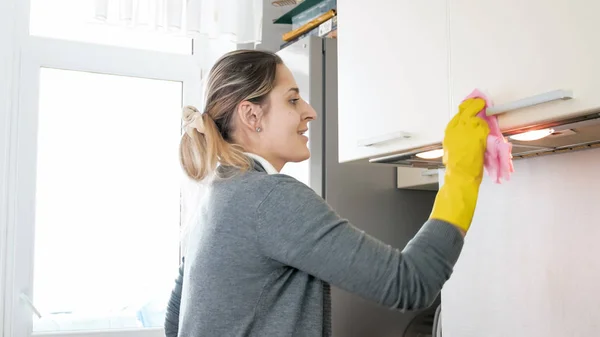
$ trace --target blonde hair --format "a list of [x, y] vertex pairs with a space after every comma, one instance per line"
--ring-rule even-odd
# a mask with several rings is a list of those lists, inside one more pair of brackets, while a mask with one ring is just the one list
[[281, 58], [276, 54], [264, 51], [246, 50], [238, 50], [226, 54], [218, 60], [210, 71], [206, 87], [205, 108], [203, 113], [190, 106], [184, 107], [182, 117], [186, 131], [182, 137], [180, 144], [180, 162], [187, 175], [193, 180], [202, 181], [214, 172], [218, 164], [235, 167], [241, 170], [246, 170], [250, 168], [251, 160], [245, 155], [242, 147], [232, 140], [234, 115], [239, 103], [247, 101], [257, 104], [264, 104], [268, 95], [274, 87], [277, 65], [282, 64]]

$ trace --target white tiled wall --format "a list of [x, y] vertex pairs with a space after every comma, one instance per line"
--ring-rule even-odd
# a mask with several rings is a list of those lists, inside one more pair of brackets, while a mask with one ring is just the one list
[[442, 320], [444, 337], [542, 336], [546, 337], [579, 336], [600, 336], [600, 149], [525, 160], [515, 161], [515, 172], [510, 182], [498, 186], [486, 178], [481, 189], [478, 207], [461, 256], [452, 277], [442, 292]]

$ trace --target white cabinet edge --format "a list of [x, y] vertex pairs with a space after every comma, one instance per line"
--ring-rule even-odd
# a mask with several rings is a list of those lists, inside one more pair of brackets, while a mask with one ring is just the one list
[[439, 188], [439, 170], [434, 170], [422, 168], [404, 167], [397, 167], [397, 189], [422, 190], [437, 191]]

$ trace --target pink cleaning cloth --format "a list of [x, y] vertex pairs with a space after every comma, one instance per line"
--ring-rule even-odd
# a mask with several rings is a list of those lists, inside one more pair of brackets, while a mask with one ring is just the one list
[[510, 180], [510, 176], [514, 171], [512, 160], [512, 144], [506, 141], [499, 127], [497, 116], [486, 116], [486, 108], [493, 106], [493, 102], [477, 89], [470, 93], [464, 100], [471, 98], [480, 98], [485, 100], [486, 104], [484, 108], [477, 116], [485, 120], [489, 126], [490, 132], [487, 139], [487, 144], [484, 159], [484, 167], [488, 174], [496, 183], [501, 184], [501, 179]]

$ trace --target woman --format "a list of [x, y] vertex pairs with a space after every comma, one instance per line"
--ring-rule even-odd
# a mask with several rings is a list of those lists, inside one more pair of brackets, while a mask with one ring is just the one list
[[[426, 308], [434, 301], [451, 272], [463, 245], [463, 236], [471, 222], [482, 177], [487, 124], [474, 115], [483, 108], [483, 100], [466, 100], [447, 128], [444, 141], [446, 170], [445, 183], [437, 195], [431, 217], [403, 251], [391, 247], [360, 231], [338, 215], [312, 190], [293, 178], [278, 173], [287, 162], [299, 162], [309, 158], [306, 133], [308, 123], [318, 117], [313, 108], [302, 99], [292, 74], [277, 55], [260, 51], [234, 51], [222, 57], [211, 70], [207, 85], [206, 106], [203, 114], [191, 106], [184, 109], [185, 134], [181, 141], [181, 162], [188, 176], [199, 181], [210, 178], [209, 190], [199, 207], [197, 224], [191, 229], [178, 281], [171, 298], [165, 324], [167, 336], [193, 337], [206, 336], [330, 336], [330, 314], [329, 283], [391, 308], [409, 310]], [[402, 219], [390, 219], [391, 224]]]

